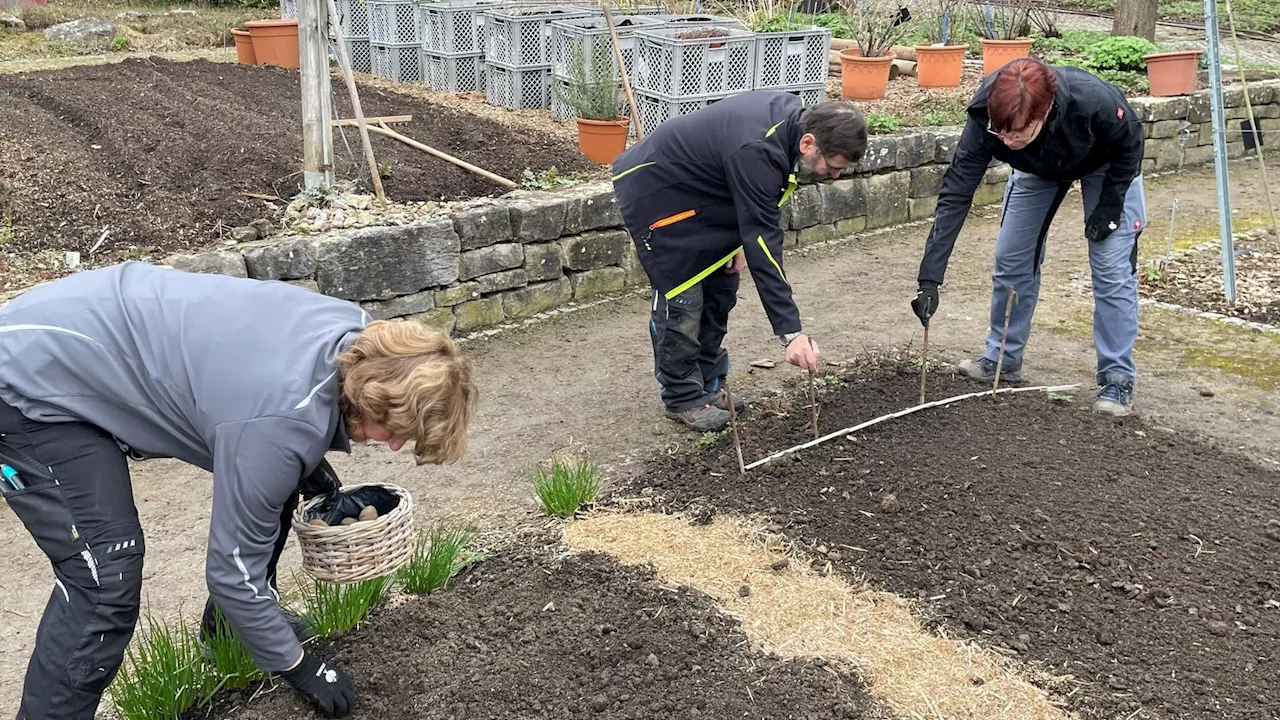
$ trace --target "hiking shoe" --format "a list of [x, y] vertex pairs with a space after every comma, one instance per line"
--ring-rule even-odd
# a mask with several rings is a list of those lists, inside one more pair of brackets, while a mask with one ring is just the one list
[[1117, 417], [1127, 416], [1131, 413], [1133, 388], [1131, 383], [1124, 381], [1107, 381], [1099, 390], [1093, 408], [1094, 412], [1105, 414]]
[[[710, 394], [710, 404], [727, 412], [729, 408], [726, 397], [728, 396], [723, 388]], [[740, 394], [735, 394], [734, 398], [733, 406], [735, 413], [742, 413], [746, 407], [746, 402]]]
[[691, 428], [704, 432], [711, 432], [718, 431], [726, 427], [730, 422], [730, 416], [729, 411], [709, 404], [698, 407], [691, 408], [681, 412], [665, 411], [667, 417], [678, 421]]
[[[960, 364], [959, 369], [963, 375], [976, 381], [989, 383], [994, 381], [997, 368], [997, 362], [984, 356], [972, 361], [965, 361]], [[1014, 365], [1006, 363], [1000, 367], [1000, 378], [1002, 382], [1019, 383], [1023, 381], [1020, 364]]]

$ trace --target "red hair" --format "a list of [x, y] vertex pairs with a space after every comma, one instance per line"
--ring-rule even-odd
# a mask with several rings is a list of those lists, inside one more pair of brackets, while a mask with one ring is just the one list
[[1019, 131], [1046, 115], [1055, 96], [1057, 80], [1055, 73], [1044, 62], [1031, 58], [1019, 58], [1009, 63], [998, 72], [988, 91], [988, 109], [992, 127], [997, 132]]

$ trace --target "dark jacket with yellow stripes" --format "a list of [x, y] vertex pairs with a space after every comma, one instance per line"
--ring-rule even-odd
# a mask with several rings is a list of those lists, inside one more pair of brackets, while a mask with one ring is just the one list
[[776, 335], [801, 331], [801, 323], [783, 267], [783, 231], [780, 225], [781, 207], [794, 189], [798, 170], [801, 106], [799, 98], [786, 92], [754, 91], [726, 98], [693, 113], [672, 118], [620, 155], [613, 164], [615, 193], [622, 215], [636, 244], [638, 256], [657, 290], [672, 298], [724, 266], [742, 248], [764, 308]]

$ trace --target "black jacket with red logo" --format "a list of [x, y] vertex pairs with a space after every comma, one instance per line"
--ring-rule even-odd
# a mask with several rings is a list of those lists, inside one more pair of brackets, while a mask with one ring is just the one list
[[783, 91], [753, 91], [725, 98], [695, 112], [669, 119], [618, 157], [613, 164], [615, 195], [624, 219], [636, 243], [638, 255], [656, 286], [669, 299], [721, 268], [742, 248], [773, 331], [778, 335], [801, 331], [800, 317], [782, 266], [783, 231], [780, 225], [781, 207], [794, 187], [799, 158], [800, 120], [803, 109], [799, 97]]
[[996, 74], [987, 77], [967, 108], [967, 120], [954, 157], [942, 181], [933, 227], [928, 237], [918, 280], [941, 284], [956, 239], [970, 209], [973, 197], [993, 158], [1008, 163], [1013, 169], [1068, 184], [1108, 165], [1099, 203], [1121, 208], [1129, 185], [1140, 171], [1144, 147], [1143, 126], [1119, 89], [1084, 70], [1072, 67], [1053, 67], [1057, 80], [1056, 95], [1045, 125], [1035, 140], [1022, 150], [1011, 150], [989, 129], [988, 90]]

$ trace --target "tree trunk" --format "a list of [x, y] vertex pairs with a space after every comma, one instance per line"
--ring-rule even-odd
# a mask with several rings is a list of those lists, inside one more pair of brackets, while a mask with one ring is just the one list
[[1157, 0], [1116, 0], [1111, 35], [1116, 36], [1141, 36], [1154, 43], [1157, 12]]

